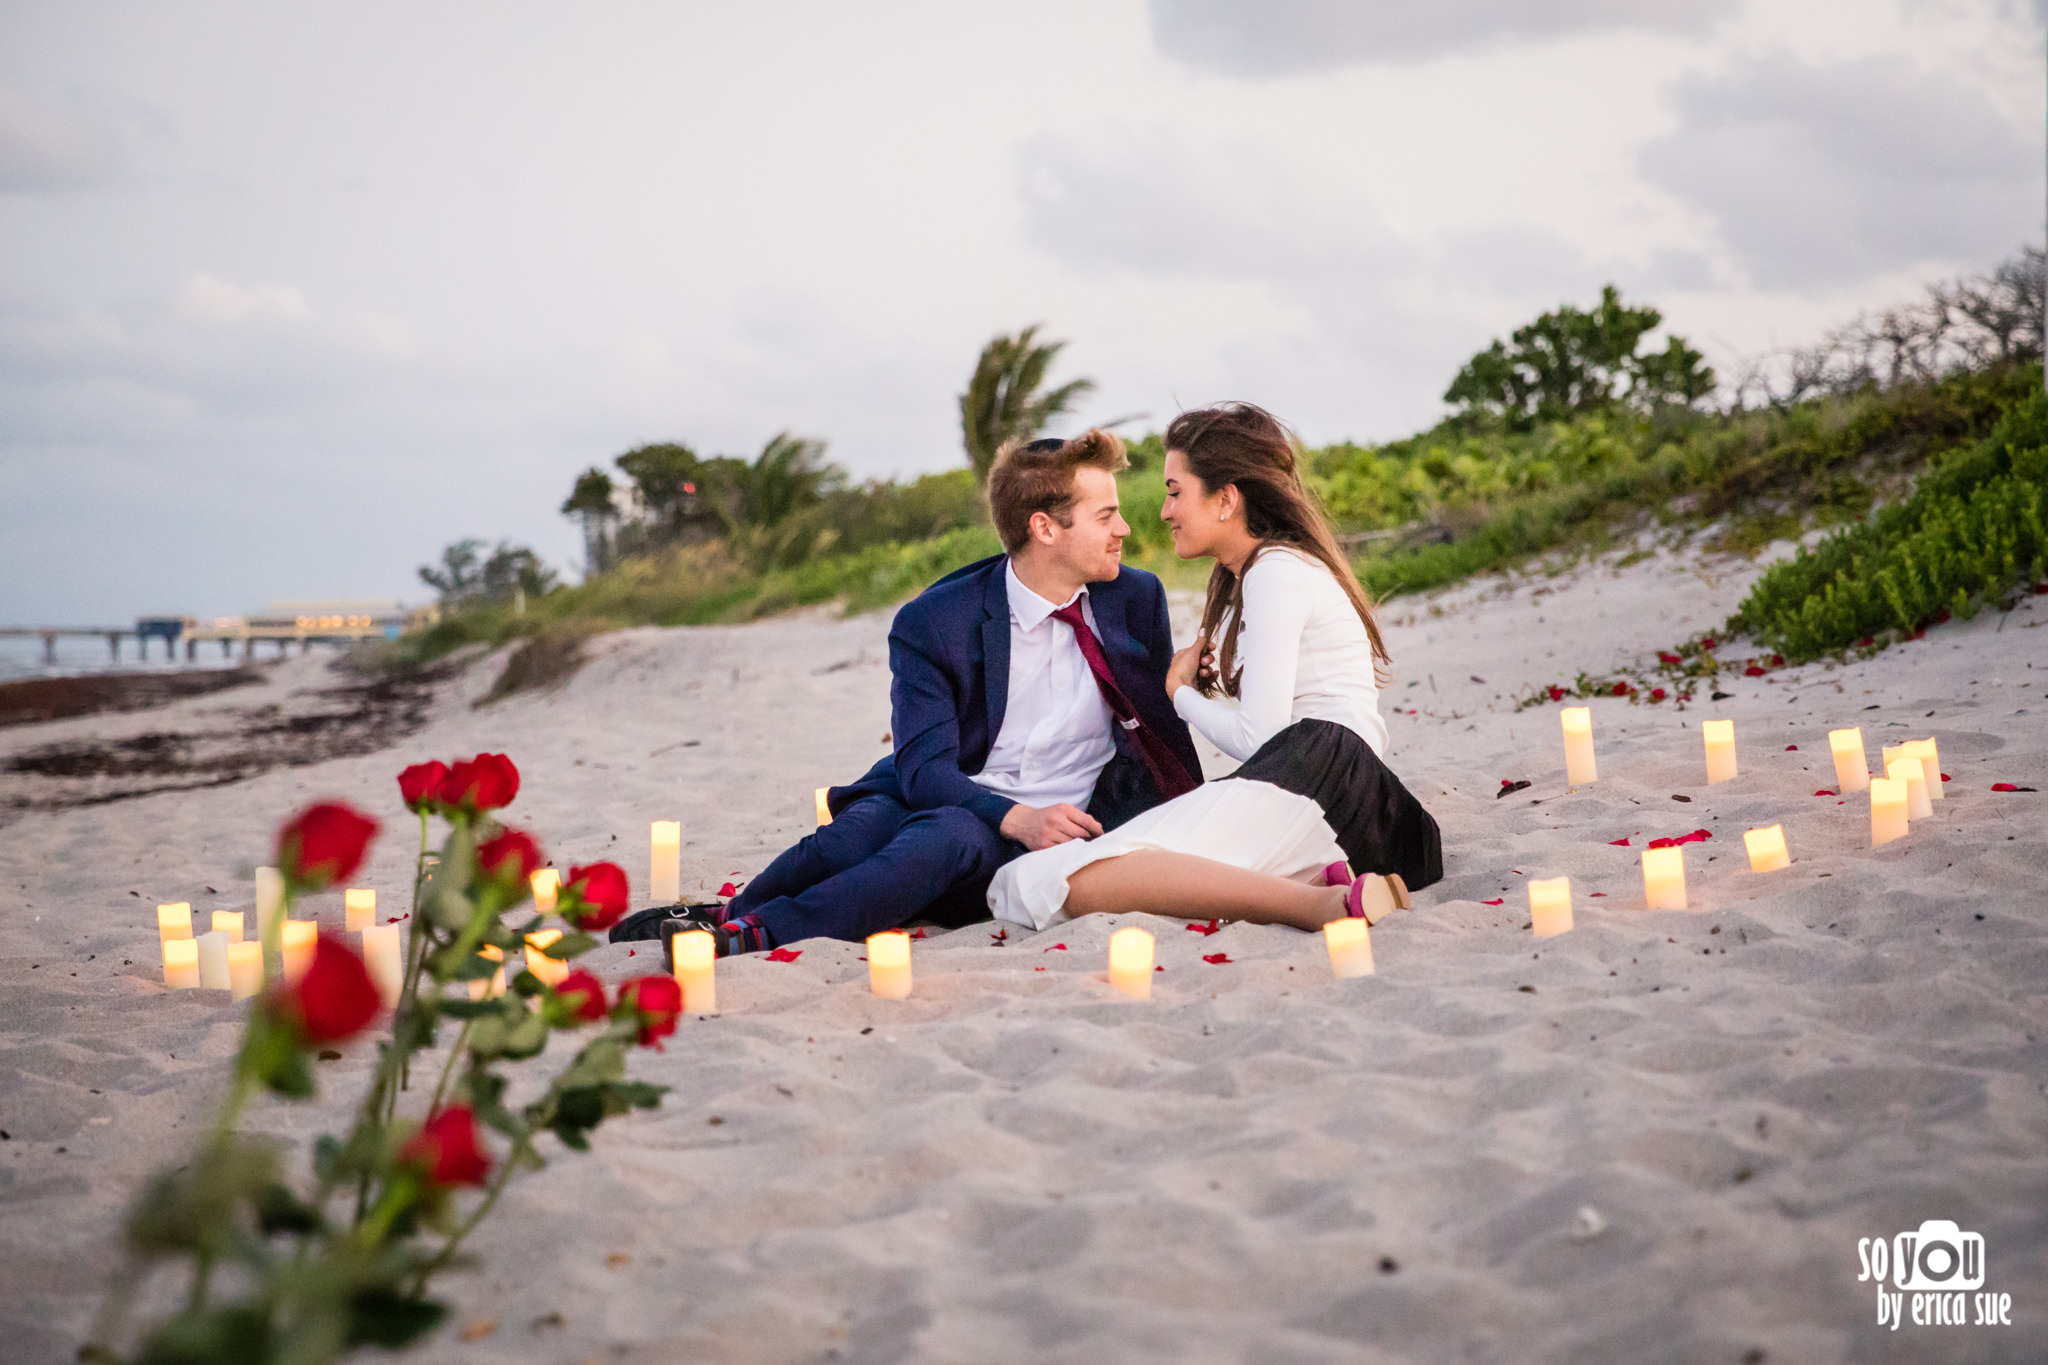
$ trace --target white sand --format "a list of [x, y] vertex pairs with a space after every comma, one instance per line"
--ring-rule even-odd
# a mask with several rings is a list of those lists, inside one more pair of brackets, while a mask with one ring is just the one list
[[[1513, 714], [1505, 697], [1671, 643], [1723, 620], [1756, 570], [1737, 563], [1705, 575], [1665, 561], [1463, 591], [1388, 611], [1396, 674], [1395, 766], [1444, 826], [1448, 878], [1374, 932], [1376, 978], [1332, 981], [1317, 937], [1238, 925], [1208, 937], [1154, 920], [1164, 971], [1149, 1005], [1115, 997], [1101, 981], [1109, 921], [992, 943], [993, 925], [919, 943], [915, 998], [895, 1004], [868, 995], [858, 947], [812, 942], [792, 964], [753, 958], [721, 965], [721, 1016], [691, 1021], [637, 1072], [675, 1087], [660, 1113], [609, 1124], [592, 1156], [565, 1155], [517, 1187], [477, 1242], [484, 1268], [446, 1282], [462, 1323], [496, 1325], [467, 1345], [450, 1329], [423, 1357], [459, 1361], [1629, 1361], [2040, 1360], [2048, 1343], [2048, 850], [2041, 795], [1991, 793], [1994, 780], [2048, 788], [2048, 597], [1843, 668], [1812, 667], [1730, 685], [1735, 699], [1686, 711], [1594, 702], [1602, 781], [1567, 796], [1554, 707]], [[111, 1229], [147, 1170], [184, 1148], [218, 1094], [240, 1014], [219, 995], [159, 988], [152, 904], [241, 905], [274, 823], [298, 801], [336, 794], [391, 816], [369, 877], [399, 914], [411, 843], [391, 778], [406, 761], [506, 749], [526, 777], [514, 814], [563, 863], [614, 855], [644, 887], [648, 820], [684, 821], [686, 890], [746, 875], [809, 825], [813, 786], [851, 778], [885, 747], [885, 614], [839, 622], [814, 615], [742, 627], [622, 632], [564, 691], [471, 710], [492, 669], [474, 669], [403, 748], [207, 790], [18, 818], [0, 833], [9, 910], [0, 961], [0, 1311], [11, 1360], [69, 1360], [113, 1262]], [[2012, 1293], [2014, 1326], [1880, 1329], [1856, 1244], [1943, 1217], [1985, 1235], [1991, 1289]], [[1864, 803], [1811, 795], [1834, 785], [1824, 732], [1861, 722], [1869, 746], [1934, 733], [1951, 776], [1947, 799], [1901, 843], [1870, 851]], [[302, 1138], [338, 1122], [368, 1074], [368, 1046], [324, 1067], [320, 1102], [261, 1110], [257, 1123]], [[1715, 838], [1686, 847], [1693, 911], [1644, 911], [1635, 850], [1700, 826]], [[1576, 930], [1540, 943], [1526, 931], [1525, 877], [1563, 874], [1578, 887]], [[63, 736], [139, 734], [167, 722], [161, 712], [0, 731], [0, 756]], [[1698, 720], [1735, 719], [1743, 776], [1706, 788]], [[1795, 865], [1764, 877], [1745, 870], [1742, 829], [1782, 821]], [[619, 946], [593, 956], [613, 981], [660, 962]], [[278, 686], [318, 682], [318, 660], [292, 661]], [[1504, 777], [1534, 785], [1497, 801]]]

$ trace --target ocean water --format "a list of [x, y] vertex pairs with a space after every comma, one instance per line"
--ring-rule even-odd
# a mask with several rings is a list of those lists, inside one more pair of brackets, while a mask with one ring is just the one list
[[[55, 666], [46, 664], [40, 638], [0, 638], [0, 683], [31, 678], [110, 672], [167, 671], [238, 666], [242, 661], [240, 642], [236, 642], [224, 658], [219, 642], [201, 642], [195, 660], [186, 663], [183, 641], [176, 647], [175, 658], [166, 658], [165, 643], [159, 639], [149, 640], [146, 660], [132, 635], [122, 637], [118, 661], [111, 654], [103, 637], [68, 637], [58, 640]], [[260, 662], [278, 658], [276, 643], [259, 642], [255, 658]]]

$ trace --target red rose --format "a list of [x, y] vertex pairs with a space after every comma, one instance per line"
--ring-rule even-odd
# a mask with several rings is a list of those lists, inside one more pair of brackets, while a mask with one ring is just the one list
[[582, 929], [595, 932], [609, 928], [626, 914], [630, 903], [629, 885], [626, 872], [612, 862], [601, 862], [593, 865], [571, 867], [563, 895], [558, 900], [558, 912]]
[[1619, 696], [1624, 696], [1628, 694], [1629, 688], [1626, 682], [1616, 682], [1612, 689], [1612, 695]]
[[604, 1019], [608, 1012], [603, 984], [588, 970], [577, 970], [566, 977], [554, 989], [556, 997], [569, 1006], [572, 1014], [579, 1020], [593, 1022]]
[[625, 984], [620, 990], [620, 1000], [633, 1008], [638, 1016], [640, 1027], [638, 1041], [640, 1045], [661, 1048], [659, 1040], [674, 1033], [683, 1007], [681, 986], [672, 976], [658, 975], [638, 978]]
[[1666, 697], [1666, 690], [1660, 687], [1652, 689], [1650, 695], [1652, 702], [1660, 702]]
[[471, 814], [498, 809], [510, 804], [519, 791], [519, 773], [508, 756], [501, 754], [480, 754], [469, 760], [459, 761], [450, 769], [440, 785], [439, 798], [444, 804]]
[[508, 889], [525, 889], [532, 873], [544, 865], [545, 858], [534, 840], [522, 831], [507, 829], [477, 848], [477, 860], [481, 875], [487, 880], [498, 883]]
[[1767, 670], [1763, 667], [1755, 664], [1751, 664], [1745, 668], [1744, 675], [1748, 677], [1755, 677], [1766, 676]]
[[308, 808], [280, 829], [275, 860], [287, 881], [300, 890], [319, 891], [350, 877], [361, 865], [368, 843], [378, 830], [377, 821], [341, 803], [322, 803]]
[[1562, 700], [1566, 695], [1565, 689], [1561, 687], [1552, 685], [1548, 690], [1550, 700], [1554, 702]]
[[402, 771], [398, 778], [402, 798], [406, 807], [416, 813], [432, 808], [439, 800], [439, 790], [448, 773], [448, 766], [437, 760], [426, 763], [413, 765]]
[[372, 1022], [382, 1005], [379, 994], [361, 958], [338, 937], [320, 933], [305, 972], [295, 984], [282, 988], [277, 998], [278, 1013], [295, 1022], [308, 1043], [321, 1044], [346, 1040]]
[[479, 1142], [473, 1111], [468, 1106], [455, 1106], [435, 1113], [404, 1146], [399, 1153], [400, 1160], [416, 1166], [430, 1183], [437, 1186], [484, 1185], [491, 1166], [490, 1158]]
[[1679, 655], [1661, 650], [1658, 655], [1660, 663], [1671, 665], [1681, 664], [1682, 659]]

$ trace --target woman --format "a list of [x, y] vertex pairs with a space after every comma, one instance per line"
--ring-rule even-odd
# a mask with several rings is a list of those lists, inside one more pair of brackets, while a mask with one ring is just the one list
[[1347, 914], [1375, 921], [1441, 876], [1440, 834], [1433, 819], [1380, 760], [1388, 735], [1377, 709], [1379, 668], [1388, 661], [1373, 609], [1299, 475], [1294, 443], [1277, 418], [1247, 403], [1181, 413], [1166, 430], [1164, 518], [1181, 558], [1215, 557], [1199, 637], [1173, 659], [1166, 685], [1179, 715], [1242, 765], [1231, 775], [1149, 810], [1105, 835], [1025, 854], [1000, 869], [988, 892], [996, 916], [1039, 929], [1064, 918], [1095, 912], [1145, 912], [1191, 919], [1238, 919], [1313, 929]]

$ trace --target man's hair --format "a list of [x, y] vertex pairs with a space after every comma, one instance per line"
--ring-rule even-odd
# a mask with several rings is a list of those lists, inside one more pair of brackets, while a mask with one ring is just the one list
[[1006, 552], [1014, 554], [1028, 541], [1032, 515], [1043, 511], [1062, 527], [1071, 527], [1075, 492], [1075, 471], [1084, 466], [1114, 474], [1129, 465], [1122, 440], [1102, 429], [1091, 429], [1071, 440], [1048, 439], [1008, 442], [998, 451], [990, 473], [987, 490], [993, 522]]

